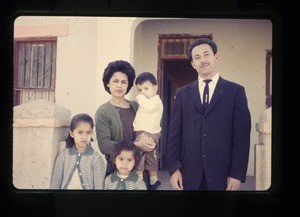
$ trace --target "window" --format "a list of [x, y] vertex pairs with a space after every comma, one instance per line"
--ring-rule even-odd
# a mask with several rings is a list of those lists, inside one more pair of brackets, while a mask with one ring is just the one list
[[56, 38], [47, 39], [21, 40], [16, 40], [14, 43], [14, 106], [22, 104], [30, 101], [39, 99], [43, 99], [55, 102], [55, 89], [56, 55], [56, 47], [57, 45]]
[[165, 59], [175, 59], [173, 58], [180, 59], [187, 59], [187, 51], [190, 44], [194, 41], [200, 37], [205, 37], [211, 39], [212, 39], [212, 35], [205, 35], [197, 36], [182, 34], [183, 35], [177, 34], [165, 35], [163, 34], [159, 36], [160, 50], [160, 58]]

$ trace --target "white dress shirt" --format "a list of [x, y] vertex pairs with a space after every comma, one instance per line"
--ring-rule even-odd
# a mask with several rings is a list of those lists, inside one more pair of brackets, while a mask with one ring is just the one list
[[[217, 82], [219, 78], [219, 74], [218, 73], [210, 79], [212, 79], [212, 81], [208, 83], [209, 91], [209, 97], [208, 101], [209, 103], [214, 92]], [[202, 104], [203, 102], [203, 95], [205, 84], [206, 83], [202, 80], [206, 80], [199, 77], [201, 76], [198, 76], [199, 91]]]

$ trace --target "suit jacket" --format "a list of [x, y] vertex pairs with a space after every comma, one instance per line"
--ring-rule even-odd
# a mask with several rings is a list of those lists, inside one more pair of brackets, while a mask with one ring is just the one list
[[171, 175], [179, 168], [183, 176], [183, 180], [184, 190], [198, 190], [202, 179], [203, 171], [205, 172], [208, 190], [225, 190], [227, 185], [227, 177], [233, 177], [245, 182], [246, 173], [248, 164], [250, 141], [251, 119], [244, 87], [238, 84], [231, 82], [219, 77], [216, 87], [206, 112], [203, 110], [198, 87], [198, 80], [184, 87], [180, 88], [177, 92], [175, 101], [172, 110], [167, 147], [167, 162], [169, 171]]

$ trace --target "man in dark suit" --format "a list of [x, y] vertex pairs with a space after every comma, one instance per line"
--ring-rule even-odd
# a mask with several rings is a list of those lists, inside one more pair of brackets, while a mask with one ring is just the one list
[[[179, 190], [238, 190], [241, 182], [245, 182], [249, 156], [251, 119], [244, 87], [238, 84], [223, 79], [216, 70], [216, 64], [218, 60], [217, 51], [217, 45], [211, 40], [205, 38], [201, 38], [190, 44], [188, 51], [188, 55], [194, 68], [198, 73], [198, 80], [179, 89], [176, 94], [176, 98], [172, 110], [172, 114], [169, 129], [169, 135], [167, 145], [167, 162], [169, 171], [171, 176], [170, 181], [174, 189]], [[210, 79], [208, 85], [209, 93], [203, 96], [204, 88], [205, 90], [206, 79]], [[204, 108], [205, 103], [209, 104]]]

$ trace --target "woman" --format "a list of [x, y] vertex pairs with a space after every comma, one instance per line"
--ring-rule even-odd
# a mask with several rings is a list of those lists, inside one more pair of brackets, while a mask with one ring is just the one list
[[[98, 144], [100, 150], [105, 156], [107, 160], [107, 165], [106, 176], [114, 172], [115, 167], [109, 160], [110, 155], [114, 149], [118, 141], [126, 140], [134, 141], [133, 122], [138, 106], [137, 102], [125, 99], [125, 95], [129, 92], [133, 85], [135, 77], [135, 71], [131, 64], [122, 60], [117, 60], [108, 64], [104, 71], [102, 80], [105, 90], [111, 95], [111, 99], [107, 102], [101, 105], [97, 110], [95, 116], [96, 131]], [[141, 150], [147, 152], [151, 151], [157, 146], [153, 145], [154, 141], [150, 138], [144, 138], [146, 139], [133, 143]]]

